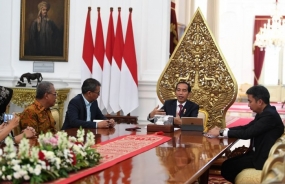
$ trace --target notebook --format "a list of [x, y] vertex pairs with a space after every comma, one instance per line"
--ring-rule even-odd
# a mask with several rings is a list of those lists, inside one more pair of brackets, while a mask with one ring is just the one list
[[182, 132], [183, 130], [190, 131], [198, 131], [203, 132], [204, 127], [203, 126], [203, 118], [191, 117], [181, 117], [182, 123], [181, 128]]

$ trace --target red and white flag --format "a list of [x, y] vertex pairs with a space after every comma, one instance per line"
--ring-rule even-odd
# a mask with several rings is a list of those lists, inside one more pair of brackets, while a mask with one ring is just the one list
[[84, 80], [91, 77], [92, 75], [93, 56], [93, 53], [94, 49], [92, 33], [90, 19], [91, 7], [88, 7], [88, 11], [86, 21], [85, 32], [84, 37], [83, 50], [82, 55], [83, 61], [81, 65], [81, 84], [82, 84]]
[[122, 110], [125, 115], [131, 112], [136, 108], [138, 107], [138, 80], [136, 55], [135, 48], [133, 32], [131, 14], [132, 16], [132, 7], [128, 10], [130, 11], [126, 33], [125, 44], [123, 54], [123, 58], [121, 70], [120, 89], [120, 106]]
[[122, 59], [123, 55], [124, 43], [122, 28], [121, 17], [121, 9], [119, 6], [118, 11], [118, 16], [116, 30], [116, 34], [114, 42], [113, 56], [113, 60], [111, 68], [111, 72], [110, 91], [110, 105], [114, 113], [115, 112], [116, 113], [121, 110], [119, 103], [120, 96], [118, 92], [120, 91], [120, 80]]
[[114, 45], [114, 34], [113, 15], [113, 8], [110, 8], [110, 13], [108, 29], [107, 35], [106, 46], [106, 56], [104, 59], [104, 63], [102, 79], [101, 96], [103, 103], [108, 113], [112, 113], [112, 109], [109, 103], [109, 99], [110, 81], [110, 75], [112, 62], [112, 58]]
[[[104, 40], [102, 24], [100, 14], [100, 7], [97, 8], [98, 14], [97, 23], [95, 40], [94, 53], [95, 59], [94, 57], [93, 68], [92, 77], [99, 81], [102, 85], [102, 78], [103, 66], [105, 54]], [[103, 105], [101, 96], [99, 96], [97, 100], [99, 108], [102, 110], [104, 109], [104, 105]]]

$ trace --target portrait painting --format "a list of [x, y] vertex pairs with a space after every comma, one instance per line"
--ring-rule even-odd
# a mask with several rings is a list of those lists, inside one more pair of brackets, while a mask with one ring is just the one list
[[20, 60], [41, 61], [57, 61], [68, 62], [68, 43], [69, 21], [69, 0], [21, 0], [21, 15], [20, 38]]

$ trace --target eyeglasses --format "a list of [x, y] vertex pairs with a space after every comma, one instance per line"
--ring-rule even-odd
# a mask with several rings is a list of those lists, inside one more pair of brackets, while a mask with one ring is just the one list
[[91, 91], [89, 92], [96, 93], [98, 95], [100, 95], [100, 91], [96, 92], [97, 91]]
[[53, 94], [51, 95], [57, 96], [57, 92], [53, 93], [47, 93], [49, 94]]

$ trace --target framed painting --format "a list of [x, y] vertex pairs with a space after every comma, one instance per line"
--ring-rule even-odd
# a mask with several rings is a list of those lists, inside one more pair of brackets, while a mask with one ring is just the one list
[[21, 15], [20, 38], [20, 60], [43, 61], [57, 61], [68, 62], [68, 50], [69, 16], [69, 0], [45, 0], [47, 1], [39, 0], [21, 0]]

